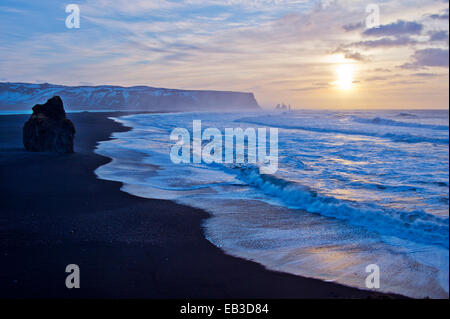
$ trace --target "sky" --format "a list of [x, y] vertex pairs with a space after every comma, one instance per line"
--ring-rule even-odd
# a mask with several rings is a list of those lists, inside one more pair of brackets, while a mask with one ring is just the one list
[[[449, 0], [180, 0], [89, 0], [79, 1], [43, 0], [37, 1], [1, 0], [0, 8], [0, 82], [48, 83], [70, 85], [119, 85], [123, 86], [144, 85], [155, 87], [253, 92], [260, 105], [265, 108], [273, 108], [276, 103], [291, 104], [292, 108], [359, 109], [436, 109], [449, 107]], [[66, 7], [70, 4], [77, 4], [80, 10], [80, 28], [66, 27]]]

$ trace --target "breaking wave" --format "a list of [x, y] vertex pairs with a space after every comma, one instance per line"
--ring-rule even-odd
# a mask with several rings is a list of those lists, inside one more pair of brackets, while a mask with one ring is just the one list
[[448, 248], [449, 242], [449, 219], [428, 214], [422, 211], [407, 212], [396, 210], [390, 210], [374, 205], [363, 207], [362, 204], [343, 201], [330, 196], [325, 196], [305, 186], [270, 175], [260, 174], [257, 166], [250, 166], [236, 168], [239, 179], [260, 190], [265, 194], [281, 199], [286, 204], [313, 213], [346, 221], [354, 225], [363, 227], [375, 231], [381, 235], [388, 235], [429, 244], [437, 244]]
[[271, 117], [259, 117], [255, 118], [242, 118], [235, 121], [238, 122], [243, 122], [251, 124], [262, 125], [287, 129], [294, 129], [322, 133], [334, 133], [352, 135], [357, 135], [390, 139], [391, 141], [409, 143], [423, 143], [448, 144], [450, 139], [446, 138], [431, 137], [408, 134], [387, 133], [369, 131], [354, 129], [346, 129], [332, 128], [318, 127], [302, 125], [298, 125], [294, 123], [290, 124], [286, 124], [286, 122], [279, 123]]
[[369, 124], [373, 124], [389, 126], [411, 127], [412, 128], [421, 128], [437, 130], [442, 130], [447, 131], [449, 130], [449, 126], [443, 125], [438, 125], [426, 124], [411, 122], [405, 122], [397, 121], [380, 117], [376, 117], [371, 119], [354, 116], [353, 120], [360, 123]]

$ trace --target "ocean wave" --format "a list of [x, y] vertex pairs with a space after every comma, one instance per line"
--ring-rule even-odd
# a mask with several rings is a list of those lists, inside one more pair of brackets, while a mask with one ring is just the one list
[[361, 226], [386, 236], [393, 236], [404, 239], [428, 244], [439, 245], [448, 248], [449, 242], [449, 219], [428, 214], [422, 211], [409, 212], [382, 208], [375, 205], [363, 205], [355, 202], [339, 200], [330, 196], [325, 196], [303, 185], [270, 175], [260, 174], [258, 167], [251, 165], [244, 166], [240, 165], [232, 168], [237, 174], [238, 179], [261, 190], [265, 194], [277, 198], [285, 204], [313, 213], [342, 220], [356, 226]]
[[443, 125], [439, 125], [425, 124], [413, 122], [405, 122], [397, 121], [380, 117], [370, 118], [363, 118], [355, 116], [354, 117], [353, 115], [352, 120], [359, 123], [368, 124], [372, 124], [390, 126], [408, 127], [413, 128], [421, 128], [437, 130], [442, 130], [446, 131], [449, 130], [449, 126]]
[[402, 117], [408, 117], [415, 118], [419, 117], [417, 115], [406, 112], [401, 112], [397, 114], [397, 116]]
[[378, 190], [387, 190], [391, 192], [412, 192], [423, 191], [423, 189], [419, 189], [418, 187], [414, 186], [405, 185], [399, 186], [380, 184], [382, 183], [369, 182], [365, 181], [364, 182], [358, 181], [347, 182], [346, 186], [369, 189]]
[[371, 132], [359, 130], [347, 129], [329, 128], [292, 124], [275, 122], [272, 116], [267, 117], [251, 118], [241, 118], [234, 121], [237, 122], [241, 122], [258, 125], [261, 125], [286, 129], [295, 129], [323, 133], [334, 133], [350, 135], [357, 135], [391, 139], [391, 141], [409, 143], [423, 143], [446, 144], [450, 143], [448, 138], [442, 138], [422, 136], [407, 134], [383, 133]]

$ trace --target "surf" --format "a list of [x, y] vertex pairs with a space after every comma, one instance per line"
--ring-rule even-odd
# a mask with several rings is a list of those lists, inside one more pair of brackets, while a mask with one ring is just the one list
[[[396, 119], [398, 112], [318, 112], [308, 111], [287, 116], [270, 114], [208, 113], [146, 114], [119, 117], [114, 120], [132, 128], [129, 132], [115, 133], [112, 140], [101, 143], [95, 151], [114, 160], [95, 171], [99, 178], [121, 181], [123, 191], [140, 197], [167, 199], [206, 210], [212, 215], [203, 224], [205, 238], [231, 255], [257, 262], [270, 269], [326, 280], [339, 282], [347, 285], [364, 288], [365, 268], [368, 264], [379, 264], [384, 279], [381, 290], [416, 297], [448, 297], [448, 145], [428, 142], [406, 143], [369, 134], [400, 134], [417, 135], [418, 139], [448, 139], [448, 131], [425, 128], [404, 127], [354, 122], [353, 115], [370, 120], [377, 117]], [[170, 132], [177, 127], [189, 127], [193, 119], [201, 119], [205, 126], [223, 129], [227, 127], [252, 128], [249, 118], [279, 129], [279, 169], [273, 174], [261, 174], [256, 163], [187, 163], [183, 165], [174, 164], [170, 159]], [[427, 113], [425, 118], [415, 111], [410, 111], [412, 120], [431, 125], [445, 125], [442, 114]], [[335, 133], [336, 130], [365, 131], [365, 135]], [[298, 129], [293, 126], [307, 126], [320, 129], [316, 131]]]

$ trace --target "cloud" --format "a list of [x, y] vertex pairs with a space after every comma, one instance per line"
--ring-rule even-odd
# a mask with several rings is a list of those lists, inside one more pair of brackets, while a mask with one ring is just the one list
[[343, 54], [345, 59], [350, 59], [363, 62], [364, 61], [368, 61], [368, 58], [360, 53], [356, 51], [350, 50], [344, 47], [340, 47], [330, 53], [333, 54]]
[[356, 23], [352, 23], [346, 24], [342, 26], [343, 29], [348, 32], [356, 30], [361, 29], [364, 27], [364, 23], [362, 22], [358, 22]]
[[21, 14], [28, 13], [29, 11], [21, 9], [10, 7], [4, 6], [0, 6], [0, 12], [12, 14], [17, 13], [17, 14]]
[[393, 86], [402, 85], [409, 85], [407, 86], [411, 85], [422, 84], [425, 82], [421, 81], [393, 81], [389, 82], [389, 85], [395, 85]]
[[82, 4], [82, 8], [83, 14], [99, 16], [107, 16], [122, 15], [123, 17], [130, 16], [148, 15], [148, 14], [156, 11], [160, 11], [174, 9], [182, 7], [183, 3], [164, 0], [135, 0], [131, 1], [125, 0], [117, 0], [113, 1], [105, 0], [86, 0], [86, 3]]
[[420, 34], [423, 29], [423, 25], [417, 22], [412, 21], [408, 21], [398, 20], [397, 22], [385, 25], [382, 25], [376, 28], [372, 28], [365, 30], [362, 34], [366, 36], [391, 36]]
[[412, 56], [413, 62], [404, 64], [399, 67], [409, 69], [414, 69], [428, 67], [444, 67], [449, 68], [449, 49], [429, 48], [427, 49], [417, 50]]
[[441, 30], [439, 31], [429, 31], [428, 34], [430, 37], [430, 41], [447, 41], [449, 40], [449, 36], [448, 31]]
[[378, 76], [375, 76], [367, 78], [366, 77], [365, 81], [370, 81], [368, 82], [375, 81], [383, 81], [389, 79], [386, 77]]
[[412, 74], [413, 76], [422, 77], [434, 77], [439, 76], [439, 74], [433, 73], [416, 73]]
[[449, 18], [449, 9], [444, 9], [446, 10], [442, 10], [440, 13], [434, 14], [429, 15], [430, 18], [438, 20], [448, 20]]
[[347, 59], [352, 59], [358, 61], [366, 61], [368, 60], [367, 57], [366, 57], [358, 52], [348, 51], [344, 53], [344, 57]]
[[408, 37], [404, 36], [402, 37], [395, 37], [397, 38], [386, 37], [375, 40], [370, 40], [355, 42], [351, 43], [348, 47], [361, 47], [369, 49], [370, 48], [378, 48], [382, 47], [386, 48], [391, 47], [396, 47], [412, 45], [417, 43], [417, 41]]
[[331, 86], [327, 83], [323, 83], [325, 84], [315, 86], [311, 86], [305, 87], [289, 89], [292, 91], [297, 91], [301, 92], [306, 91], [311, 91], [315, 90], [326, 89], [330, 87]]
[[377, 68], [373, 71], [380, 72], [392, 72], [392, 70], [385, 68]]

